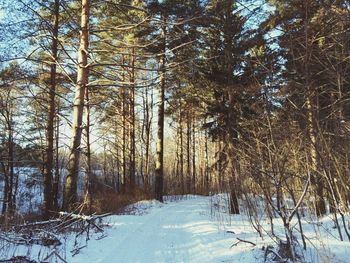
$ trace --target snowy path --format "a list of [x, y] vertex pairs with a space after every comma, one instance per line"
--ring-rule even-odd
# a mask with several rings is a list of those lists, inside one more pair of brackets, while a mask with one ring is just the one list
[[[251, 248], [246, 246], [242, 248], [242, 246], [236, 255], [234, 249], [229, 247], [234, 241], [232, 234], [228, 234], [224, 231], [218, 229], [218, 223], [210, 219], [209, 211], [209, 199], [205, 197], [198, 197], [174, 202], [151, 208], [146, 215], [138, 216], [116, 216], [111, 218], [113, 227], [107, 231], [109, 236], [99, 241], [90, 241], [87, 248], [83, 250], [80, 254], [70, 259], [69, 262], [133, 263], [182, 263], [180, 262], [193, 263], [238, 262], [237, 260], [243, 259], [243, 262], [252, 262], [252, 253], [245, 255], [244, 251]], [[232, 260], [233, 253], [235, 260]]]
[[[231, 216], [223, 212], [227, 200], [221, 194], [213, 197], [193, 196], [177, 201], [168, 202], [164, 204], [154, 201], [142, 201], [131, 206], [137, 215], [117, 215], [106, 218], [108, 225], [103, 233], [94, 233], [86, 244], [86, 235], [80, 235], [77, 241], [75, 232], [61, 237], [63, 245], [56, 248], [58, 253], [69, 263], [225, 263], [264, 263], [264, 252], [261, 247], [276, 244], [266, 235], [261, 239], [244, 214]], [[304, 221], [304, 233], [308, 238], [308, 249], [305, 262], [310, 263], [330, 262], [335, 263], [349, 263], [350, 242], [342, 242], [337, 239], [337, 231], [331, 217], [325, 217], [315, 224]], [[14, 246], [9, 249], [7, 259], [15, 255], [22, 256], [29, 255], [39, 262], [52, 252], [52, 248], [35, 245]], [[284, 233], [281, 220], [277, 218], [274, 221], [274, 230], [283, 239]], [[266, 230], [270, 229], [269, 220], [265, 218], [260, 221]], [[253, 242], [256, 246], [243, 242], [237, 242], [238, 238]], [[62, 261], [50, 257], [50, 263]], [[78, 254], [73, 248], [81, 248]]]
[[113, 262], [117, 254], [124, 262], [192, 262], [201, 262], [205, 259], [212, 263], [212, 254], [206, 249], [200, 236], [193, 230], [201, 223], [196, 221], [196, 225], [191, 224], [192, 220], [199, 214], [202, 209], [196, 205], [192, 205], [191, 202], [182, 202], [181, 206], [174, 204], [169, 205], [152, 213], [147, 220], [139, 226], [116, 246], [112, 254], [100, 260], [100, 262]]

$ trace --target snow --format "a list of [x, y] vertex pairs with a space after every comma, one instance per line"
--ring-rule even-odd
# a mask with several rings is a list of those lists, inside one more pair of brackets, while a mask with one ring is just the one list
[[[254, 253], [244, 253], [252, 250], [251, 245], [243, 245], [239, 247], [230, 248], [234, 240], [232, 234], [226, 233], [225, 229], [220, 229], [216, 221], [212, 219], [209, 213], [209, 205], [208, 198], [204, 197], [189, 197], [189, 199], [172, 202], [162, 205], [156, 205], [151, 201], [148, 213], [136, 216], [130, 215], [112, 216], [110, 219], [111, 228], [107, 230], [108, 236], [97, 242], [93, 241], [88, 244], [88, 248], [83, 251], [78, 255], [68, 260], [68, 262], [102, 262], [106, 263], [110, 262], [131, 263], [129, 262], [141, 263], [162, 262], [167, 263], [194, 262], [192, 263], [232, 262], [232, 257], [243, 262], [255, 262], [255, 258]], [[138, 203], [135, 207], [144, 207], [146, 203]]]
[[[19, 211], [24, 214], [29, 213], [36, 213], [40, 212], [41, 205], [43, 201], [43, 191], [42, 182], [43, 180], [39, 170], [35, 168], [29, 167], [14, 167], [14, 172], [18, 177], [17, 207]], [[0, 172], [0, 206], [2, 206], [4, 183], [3, 176]]]
[[[182, 263], [201, 263], [240, 262], [245, 263], [264, 262], [264, 250], [268, 245], [276, 247], [276, 243], [269, 237], [269, 221], [261, 215], [261, 222], [264, 234], [262, 238], [258, 235], [245, 214], [232, 216], [227, 214], [227, 199], [225, 195], [217, 195], [212, 197], [196, 196], [187, 196], [183, 198], [170, 198], [164, 204], [156, 201], [141, 201], [126, 208], [127, 214], [110, 216], [103, 219], [107, 225], [104, 233], [95, 233], [88, 242], [83, 235], [77, 240], [74, 234], [69, 234], [61, 238], [63, 245], [56, 247], [56, 252], [70, 263], [84, 263], [88, 262], [105, 263]], [[308, 249], [304, 254], [304, 262], [316, 263], [321, 262], [343, 263], [349, 262], [350, 252], [350, 242], [342, 242], [338, 240], [337, 230], [333, 228], [333, 220], [329, 217], [325, 217], [318, 222], [303, 221], [305, 233], [308, 239]], [[30, 254], [32, 259], [41, 260], [53, 251], [53, 248], [41, 248], [37, 245], [19, 246], [12, 252], [9, 251], [8, 255], [26, 256]], [[282, 223], [277, 217], [274, 221], [276, 234], [283, 240], [284, 232]], [[239, 239], [257, 244], [255, 246], [246, 242], [239, 241]], [[56, 262], [56, 258], [50, 258], [51, 262]], [[295, 236], [300, 234], [295, 230]]]
[[[43, 184], [44, 178], [39, 169], [34, 167], [14, 167], [14, 173], [18, 178], [18, 189], [16, 201], [16, 206], [18, 211], [22, 214], [37, 214], [41, 213], [42, 206], [44, 197], [43, 192], [44, 187]], [[84, 194], [86, 171], [80, 171], [78, 179], [78, 194], [81, 198]], [[4, 180], [4, 175], [0, 173], [0, 207], [2, 207], [3, 198]], [[63, 187], [63, 183], [68, 172], [66, 169], [60, 169], [60, 182], [59, 191], [61, 191]], [[98, 174], [96, 175], [101, 175], [101, 170], [93, 170]], [[60, 199], [59, 202], [63, 202]]]

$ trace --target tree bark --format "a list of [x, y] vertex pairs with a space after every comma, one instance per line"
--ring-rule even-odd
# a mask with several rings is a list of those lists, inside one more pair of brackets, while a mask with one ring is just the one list
[[306, 99], [307, 119], [307, 133], [310, 144], [310, 158], [311, 176], [311, 180], [312, 186], [315, 196], [315, 207], [317, 216], [320, 216], [326, 214], [326, 206], [324, 198], [324, 192], [323, 194], [324, 187], [323, 183], [322, 178], [320, 178], [319, 166], [319, 162], [317, 150], [317, 140], [312, 106], [310, 97], [308, 95]]
[[[152, 109], [150, 109], [150, 107], [148, 95], [148, 88], [147, 86], [145, 90], [144, 109], [144, 121], [143, 121], [145, 133], [145, 158], [144, 179], [144, 186], [145, 190], [149, 190], [149, 172], [150, 150], [151, 130], [151, 124], [152, 120], [151, 113]], [[151, 103], [152, 105], [153, 101], [151, 98]]]
[[90, 105], [89, 88], [86, 88], [86, 143], [87, 151], [86, 149], [87, 167], [87, 184], [88, 204], [88, 208], [89, 214], [92, 214], [93, 196], [93, 191], [94, 187], [93, 183], [94, 183], [92, 171], [91, 158], [91, 150], [90, 129]]
[[[126, 165], [127, 167], [126, 161], [127, 137], [126, 117], [127, 112], [126, 107], [127, 103], [126, 102], [126, 92], [125, 88], [123, 83], [123, 86], [121, 89], [122, 97], [122, 105], [121, 103], [122, 111], [122, 160], [122, 169], [121, 186], [121, 190], [124, 194], [126, 190]], [[126, 74], [122, 73], [122, 80], [124, 84], [125, 81], [125, 75]], [[122, 56], [122, 64], [124, 64], [124, 56]]]
[[195, 195], [196, 191], [196, 140], [195, 123], [195, 117], [193, 117], [192, 128], [192, 191]]
[[44, 218], [49, 219], [53, 209], [53, 188], [52, 183], [53, 179], [54, 157], [54, 126], [56, 111], [55, 107], [56, 83], [56, 77], [58, 54], [58, 38], [59, 14], [60, 0], [55, 0], [54, 4], [53, 17], [52, 42], [51, 47], [52, 59], [50, 73], [49, 105], [48, 106], [47, 133], [47, 140], [46, 157], [44, 177]]
[[135, 49], [133, 46], [132, 50], [131, 59], [131, 73], [130, 84], [131, 82], [130, 89], [129, 103], [130, 123], [130, 129], [129, 134], [130, 132], [130, 139], [129, 137], [130, 143], [130, 172], [129, 170], [130, 176], [129, 175], [130, 185], [130, 190], [129, 188], [130, 193], [134, 193], [136, 184], [136, 178], [135, 171], [136, 173], [135, 152]]
[[182, 102], [180, 97], [179, 116], [180, 114], [179, 120], [179, 124], [180, 142], [180, 171], [182, 186], [182, 194], [185, 194], [186, 190], [185, 187], [186, 187], [185, 183], [184, 172], [184, 151], [183, 132], [183, 123]]
[[238, 196], [237, 185], [237, 175], [238, 167], [239, 163], [237, 154], [234, 150], [238, 141], [238, 134], [236, 130], [238, 124], [235, 123], [238, 116], [233, 116], [233, 110], [237, 102], [235, 89], [233, 76], [234, 70], [233, 59], [233, 33], [230, 27], [233, 21], [232, 10], [234, 6], [234, 1], [230, 0], [226, 10], [226, 14], [227, 24], [224, 25], [225, 29], [223, 30], [225, 31], [224, 36], [226, 45], [225, 48], [225, 57], [227, 80], [227, 95], [229, 108], [228, 109], [228, 115], [229, 123], [227, 135], [225, 139], [229, 149], [229, 154], [228, 159], [231, 164], [231, 168], [229, 181], [230, 195], [230, 212], [233, 214], [239, 214]]
[[187, 117], [186, 115], [187, 121], [187, 128], [186, 126], [187, 132], [187, 137], [186, 135], [187, 143], [186, 147], [187, 155], [187, 172], [186, 181], [187, 193], [190, 193], [191, 191], [191, 156], [190, 152], [191, 148], [191, 124], [189, 111], [187, 108]]
[[166, 48], [166, 18], [163, 13], [161, 16], [162, 21], [161, 30], [161, 36], [162, 46], [160, 60], [160, 78], [159, 95], [158, 116], [157, 139], [156, 156], [155, 179], [155, 197], [158, 201], [163, 202], [163, 184], [164, 170], [163, 166], [164, 156], [164, 115], [165, 93], [165, 84], [166, 62], [166, 54], [165, 56]]
[[209, 179], [209, 162], [208, 139], [208, 132], [205, 130], [204, 146], [205, 150], [205, 190], [208, 195], [209, 193], [209, 188], [210, 184]]
[[[56, 134], [55, 138], [56, 148], [55, 169], [55, 176], [53, 186], [53, 208], [57, 211], [59, 207], [59, 202], [58, 198], [59, 192], [60, 176], [59, 165], [59, 137], [60, 121], [57, 113], [56, 116]], [[58, 114], [60, 110], [58, 106], [57, 111]]]
[[63, 208], [68, 211], [72, 211], [77, 201], [77, 182], [79, 174], [79, 166], [81, 150], [80, 151], [82, 132], [82, 123], [84, 108], [85, 91], [88, 81], [88, 58], [89, 36], [89, 22], [90, 0], [82, 0], [81, 26], [80, 37], [80, 44], [78, 58], [78, 69], [77, 82], [75, 94], [75, 98], [73, 108], [72, 135], [72, 144], [70, 152], [68, 167], [68, 173], [65, 181], [64, 192], [64, 197]]
[[9, 204], [8, 208], [10, 213], [13, 213], [15, 209], [15, 204], [16, 198], [14, 195], [14, 148], [13, 127], [13, 120], [12, 111], [11, 113], [10, 111], [8, 120], [9, 118], [8, 130], [9, 134], [8, 141], [9, 145], [8, 154], [8, 167], [9, 173], [8, 171], [9, 177], [9, 189], [8, 196]]
[[319, 160], [317, 150], [317, 133], [315, 116], [314, 111], [314, 104], [312, 93], [313, 90], [311, 84], [310, 80], [309, 65], [310, 54], [311, 50], [309, 46], [309, 32], [308, 28], [309, 24], [309, 17], [308, 12], [309, 10], [308, 1], [305, 1], [305, 21], [304, 25], [305, 35], [305, 53], [304, 58], [305, 76], [306, 96], [305, 100], [306, 108], [306, 121], [307, 129], [306, 133], [310, 143], [310, 154], [311, 178], [312, 188], [314, 189], [315, 199], [316, 214], [319, 216], [326, 214], [326, 206], [323, 194], [324, 187], [323, 182], [321, 177], [320, 179], [319, 164]]
[[3, 161], [2, 165], [4, 174], [4, 188], [3, 199], [2, 214], [14, 212], [15, 204], [15, 198], [13, 194], [14, 176], [14, 153], [13, 130], [13, 119], [11, 109], [12, 105], [6, 104], [8, 108], [4, 109], [3, 115], [5, 119], [5, 122], [7, 134], [7, 140], [6, 144], [7, 148], [7, 154], [5, 164]]
[[8, 196], [9, 182], [9, 178], [7, 170], [7, 168], [4, 162], [1, 163], [4, 175], [4, 181], [3, 196], [2, 209], [2, 213], [3, 215], [7, 212], [8, 208]]

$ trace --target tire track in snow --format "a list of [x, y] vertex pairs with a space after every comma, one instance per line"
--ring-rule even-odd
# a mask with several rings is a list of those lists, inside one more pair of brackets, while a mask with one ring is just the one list
[[[98, 262], [111, 263], [117, 262], [124, 263], [153, 263], [157, 262], [162, 263], [177, 263], [186, 262], [197, 263], [213, 262], [213, 253], [211, 253], [210, 248], [203, 238], [203, 235], [197, 230], [203, 230], [207, 222], [203, 218], [200, 214], [206, 210], [202, 207], [207, 204], [203, 202], [199, 203], [197, 198], [196, 202], [190, 199], [164, 205], [162, 208], [157, 208], [147, 215], [142, 217], [149, 217], [139, 225], [124, 238], [114, 246], [113, 252], [103, 258]], [[117, 230], [114, 234], [118, 234]]]

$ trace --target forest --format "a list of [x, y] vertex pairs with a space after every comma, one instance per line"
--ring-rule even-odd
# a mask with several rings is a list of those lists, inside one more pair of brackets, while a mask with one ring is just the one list
[[[350, 240], [350, 1], [346, 0], [14, 0], [0, 0], [0, 258], [0, 262], [74, 262], [52, 248], [62, 241], [56, 235], [90, 236], [90, 231], [104, 231], [100, 221], [127, 211], [130, 206], [151, 200], [162, 208], [180, 200], [190, 207], [195, 200], [210, 200], [212, 216], [221, 213], [234, 221], [244, 217], [260, 239], [267, 235], [276, 246], [264, 245], [260, 262], [349, 262]], [[309, 249], [323, 250], [314, 244], [307, 228], [313, 224], [320, 227], [327, 218], [330, 226], [329, 234], [344, 247], [343, 261], [327, 256], [309, 257], [305, 251]], [[29, 245], [46, 246], [47, 257], [38, 259], [9, 252], [11, 247]], [[126, 260], [114, 261], [80, 261], [88, 262], [240, 262], [237, 258], [229, 261], [149, 258], [149, 261]], [[234, 246], [261, 244], [238, 236]], [[22, 232], [29, 231], [33, 235], [39, 229], [46, 234], [27, 240]], [[82, 246], [72, 253], [78, 257]], [[215, 202], [224, 197], [223, 205]]]

